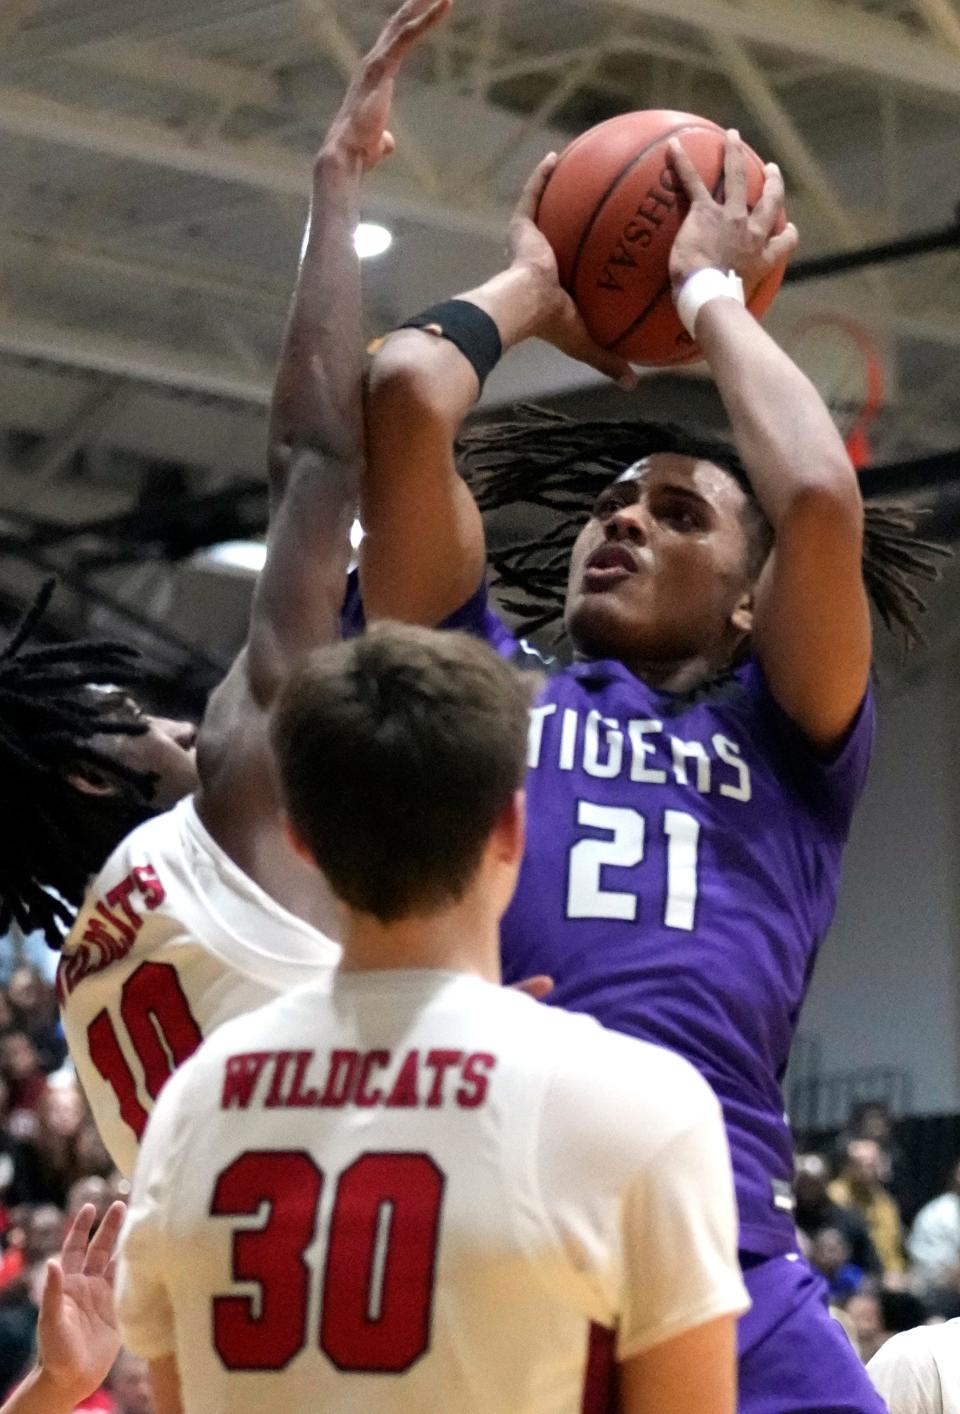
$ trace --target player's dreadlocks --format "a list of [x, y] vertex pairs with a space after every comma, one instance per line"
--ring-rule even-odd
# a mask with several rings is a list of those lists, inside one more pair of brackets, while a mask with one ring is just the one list
[[[136, 651], [120, 643], [75, 641], [53, 644], [30, 643], [52, 597], [55, 581], [47, 581], [0, 655], [0, 773], [4, 795], [0, 833], [0, 934], [15, 920], [23, 931], [41, 930], [52, 947], [58, 948], [88, 881], [122, 837], [153, 811], [149, 803], [157, 777], [133, 770], [95, 747], [92, 739], [100, 734], [141, 735], [148, 727], [131, 712], [112, 711], [107, 689], [132, 684], [139, 677]], [[101, 795], [86, 794], [69, 780], [71, 773], [107, 774], [116, 791]]]
[[[571, 549], [596, 496], [631, 465], [654, 453], [673, 453], [710, 461], [728, 470], [748, 496], [749, 531], [758, 571], [772, 546], [772, 530], [763, 515], [737, 453], [728, 443], [684, 430], [672, 424], [635, 420], [574, 421], [554, 411], [522, 404], [514, 420], [481, 427], [460, 439], [461, 468], [482, 512], [491, 513], [519, 503], [549, 511], [553, 522], [546, 532], [520, 542], [495, 546], [490, 555], [495, 585], [506, 610], [517, 615], [527, 633], [553, 627], [557, 642], [562, 638], [561, 618]], [[866, 503], [863, 569], [866, 587], [886, 627], [908, 648], [923, 641], [918, 622], [926, 607], [917, 583], [938, 578], [937, 558], [950, 554], [942, 545], [915, 536], [917, 512], [902, 502]]]

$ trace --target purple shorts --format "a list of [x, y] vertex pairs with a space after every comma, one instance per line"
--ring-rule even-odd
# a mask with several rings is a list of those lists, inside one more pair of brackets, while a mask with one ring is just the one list
[[738, 1414], [887, 1414], [887, 1406], [873, 1388], [863, 1366], [841, 1326], [828, 1314], [825, 1283], [801, 1257], [745, 1258], [743, 1277], [753, 1304], [738, 1324], [739, 1382]]

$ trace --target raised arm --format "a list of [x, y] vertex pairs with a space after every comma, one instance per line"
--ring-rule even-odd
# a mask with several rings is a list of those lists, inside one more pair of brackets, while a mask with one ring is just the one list
[[407, 53], [447, 12], [451, 0], [408, 0], [390, 20], [352, 82], [315, 163], [311, 207], [275, 385], [269, 425], [269, 464], [271, 511], [267, 559], [257, 585], [252, 610], [246, 665], [255, 697], [269, 702], [294, 662], [313, 646], [336, 639], [350, 549], [349, 529], [356, 512], [363, 451], [361, 282], [353, 235], [359, 220], [360, 179], [395, 149], [388, 126], [396, 76]]
[[[473, 499], [456, 471], [453, 442], [482, 389], [474, 365], [453, 341], [421, 329], [403, 329], [390, 335], [374, 358], [369, 375], [366, 412], [367, 458], [361, 489], [361, 511], [366, 537], [361, 548], [361, 582], [367, 618], [388, 617], [434, 626], [462, 604], [479, 588], [486, 562], [483, 526]], [[525, 188], [510, 228], [511, 266], [486, 283], [457, 297], [493, 320], [503, 352], [534, 334], [548, 339], [567, 354], [632, 387], [635, 380], [627, 362], [594, 346], [569, 296], [559, 286], [554, 253], [533, 222], [540, 196], [557, 159], [552, 155], [539, 165]]]
[[[713, 298], [700, 309], [695, 331], [730, 419], [735, 442], [761, 507], [774, 530], [774, 548], [757, 590], [752, 641], [770, 687], [781, 707], [817, 748], [829, 753], [846, 733], [865, 693], [871, 658], [871, 623], [862, 572], [863, 508], [856, 475], [830, 414], [812, 383], [735, 298]], [[676, 292], [696, 270], [714, 267], [741, 275], [748, 290], [796, 245], [794, 227], [774, 235], [783, 208], [784, 192], [779, 168], [768, 166], [765, 190], [752, 215], [747, 212], [745, 152], [738, 134], [730, 133], [727, 142], [725, 202], [712, 198], [679, 143], [671, 145], [672, 159], [691, 199], [691, 211], [674, 244], [670, 269]]]
[[395, 148], [388, 125], [396, 75], [408, 50], [449, 10], [450, 0], [407, 0], [385, 28], [351, 85], [314, 164], [311, 208], [276, 378], [269, 427], [269, 471], [271, 510], [266, 561], [255, 588], [247, 644], [209, 704], [198, 739], [199, 809], [207, 828], [231, 856], [267, 890], [291, 907], [295, 897], [279, 881], [290, 866], [279, 835], [278, 797], [266, 727], [267, 711], [294, 665], [313, 648], [338, 639], [350, 549], [349, 530], [356, 511], [363, 454], [361, 285], [354, 242], [362, 177]]

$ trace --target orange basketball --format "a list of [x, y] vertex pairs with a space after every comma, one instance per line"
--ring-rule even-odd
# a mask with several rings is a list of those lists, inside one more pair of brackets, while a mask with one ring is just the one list
[[[669, 159], [667, 142], [676, 135], [695, 164], [708, 189], [720, 196], [723, 190], [725, 131], [709, 120], [685, 113], [658, 110], [634, 112], [611, 119], [586, 132], [564, 150], [543, 194], [536, 221], [557, 254], [561, 282], [574, 299], [595, 342], [639, 364], [661, 366], [688, 363], [702, 356], [699, 349], [683, 328], [673, 306], [669, 276], [669, 257], [675, 236], [690, 206]], [[749, 308], [759, 318], [767, 311], [781, 285], [784, 267], [771, 272], [753, 291], [747, 291]], [[764, 167], [759, 157], [748, 148], [748, 204], [755, 205], [764, 187]]]

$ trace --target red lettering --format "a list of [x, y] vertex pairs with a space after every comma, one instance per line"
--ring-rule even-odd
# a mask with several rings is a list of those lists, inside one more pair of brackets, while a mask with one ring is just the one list
[[415, 1049], [408, 1052], [403, 1062], [389, 1097], [386, 1102], [386, 1107], [418, 1107], [419, 1103], [418, 1085], [419, 1065], [419, 1051]]
[[136, 937], [136, 931], [110, 911], [106, 904], [101, 900], [96, 903], [96, 909], [112, 928], [116, 929], [120, 940], [131, 947]]
[[434, 1080], [426, 1101], [427, 1107], [433, 1108], [440, 1107], [443, 1102], [443, 1083], [447, 1070], [453, 1066], [459, 1066], [463, 1058], [463, 1052], [458, 1050], [432, 1050], [428, 1053], [426, 1062], [434, 1071]]
[[221, 1108], [225, 1110], [232, 1108], [248, 1109], [252, 1101], [255, 1089], [266, 1064], [270, 1057], [268, 1051], [231, 1056], [226, 1062], [221, 1102]]
[[456, 1100], [459, 1107], [466, 1108], [475, 1108], [483, 1104], [486, 1099], [489, 1086], [489, 1077], [496, 1064], [496, 1057], [488, 1053], [474, 1053], [467, 1058], [462, 1073], [463, 1083], [456, 1092]]
[[137, 886], [143, 897], [146, 908], [151, 911], [155, 910], [164, 900], [166, 896], [165, 890], [153, 866], [148, 864], [134, 868], [133, 875]]
[[266, 1098], [264, 1102], [264, 1107], [271, 1108], [281, 1107], [284, 1103], [281, 1092], [287, 1069], [294, 1056], [293, 1052], [284, 1050], [274, 1053], [273, 1057], [274, 1067], [272, 1081]]
[[119, 906], [133, 927], [135, 934], [142, 925], [142, 916], [131, 906], [130, 897], [135, 887], [136, 882], [132, 873], [124, 879], [107, 894], [107, 902], [113, 907]]
[[326, 1086], [320, 1100], [320, 1105], [326, 1107], [343, 1107], [350, 1097], [355, 1085], [359, 1059], [358, 1053], [353, 1050], [334, 1050], [331, 1054], [330, 1068]]
[[88, 943], [100, 949], [101, 965], [105, 966], [108, 962], [113, 960], [116, 941], [101, 919], [95, 917], [90, 919], [83, 935], [83, 942]]
[[302, 1108], [315, 1107], [319, 1101], [319, 1092], [315, 1088], [303, 1089], [306, 1072], [315, 1055], [314, 1051], [304, 1050], [296, 1053], [296, 1065], [289, 1095], [286, 1103], [288, 1107]]
[[381, 1069], [390, 1064], [390, 1052], [382, 1050], [374, 1050], [366, 1054], [362, 1062], [355, 1100], [356, 1106], [366, 1108], [375, 1106], [383, 1102], [383, 1090], [378, 1087], [370, 1093], [366, 1089], [370, 1076], [370, 1072], [375, 1066]]

